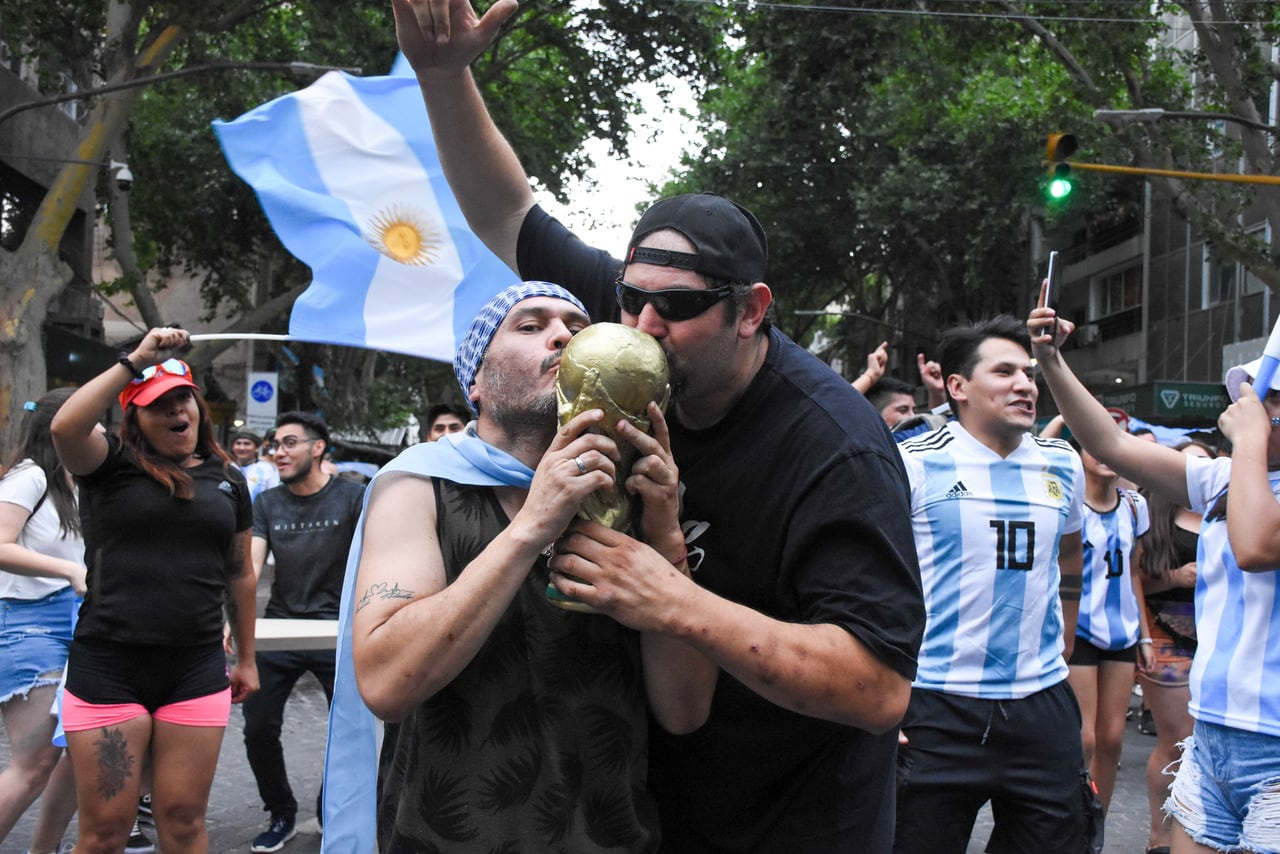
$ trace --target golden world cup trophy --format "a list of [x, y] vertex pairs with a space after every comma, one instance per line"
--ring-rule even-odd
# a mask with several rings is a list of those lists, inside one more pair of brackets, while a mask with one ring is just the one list
[[[639, 451], [617, 432], [616, 426], [623, 418], [643, 432], [651, 433], [652, 425], [647, 413], [648, 404], [655, 401], [664, 413], [670, 397], [668, 366], [665, 354], [655, 338], [636, 329], [615, 323], [595, 323], [571, 338], [563, 353], [557, 379], [558, 418], [561, 426], [580, 413], [593, 409], [603, 409], [604, 419], [594, 430], [615, 440], [621, 457], [612, 489], [594, 492], [582, 504], [578, 516], [629, 533], [632, 526], [632, 499], [624, 487]], [[593, 612], [591, 607], [566, 597], [549, 583], [546, 596], [555, 604], [566, 609]]]

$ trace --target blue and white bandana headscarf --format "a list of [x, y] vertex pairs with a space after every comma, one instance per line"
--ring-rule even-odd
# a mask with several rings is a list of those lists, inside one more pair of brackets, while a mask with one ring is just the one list
[[454, 358], [454, 370], [467, 404], [473, 412], [478, 412], [474, 404], [469, 398], [470, 389], [488, 346], [501, 323], [513, 307], [519, 302], [532, 297], [543, 296], [566, 300], [587, 315], [587, 309], [577, 298], [560, 286], [543, 281], [531, 281], [510, 286], [491, 299], [477, 314]]

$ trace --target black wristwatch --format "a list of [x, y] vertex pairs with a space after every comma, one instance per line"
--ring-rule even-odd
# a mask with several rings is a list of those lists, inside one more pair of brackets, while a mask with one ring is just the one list
[[120, 351], [117, 362], [125, 367], [130, 373], [134, 380], [140, 381], [145, 379], [143, 372], [134, 365], [131, 361], [127, 352]]

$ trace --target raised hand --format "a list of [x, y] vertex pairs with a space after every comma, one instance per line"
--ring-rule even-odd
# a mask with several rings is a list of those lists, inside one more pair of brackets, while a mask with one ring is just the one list
[[501, 25], [519, 9], [516, 0], [497, 0], [482, 17], [477, 15], [469, 0], [393, 0], [397, 39], [401, 50], [416, 72], [441, 71], [462, 71], [492, 43]]

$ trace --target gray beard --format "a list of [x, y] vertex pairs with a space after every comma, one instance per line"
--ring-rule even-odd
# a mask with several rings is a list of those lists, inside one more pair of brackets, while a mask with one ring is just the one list
[[507, 435], [515, 437], [534, 436], [545, 436], [548, 444], [558, 425], [557, 400], [552, 391], [537, 398], [526, 398], [520, 401], [522, 405], [518, 407], [512, 406], [513, 401], [500, 397], [485, 404], [494, 423], [500, 427]]
[[[519, 381], [512, 377], [491, 362], [487, 366], [490, 398], [480, 403], [490, 419], [509, 436], [520, 439], [538, 437], [543, 447], [549, 443], [558, 425], [558, 404], [554, 391], [535, 396], [526, 392]], [[545, 442], [541, 442], [541, 437], [545, 437]]]

